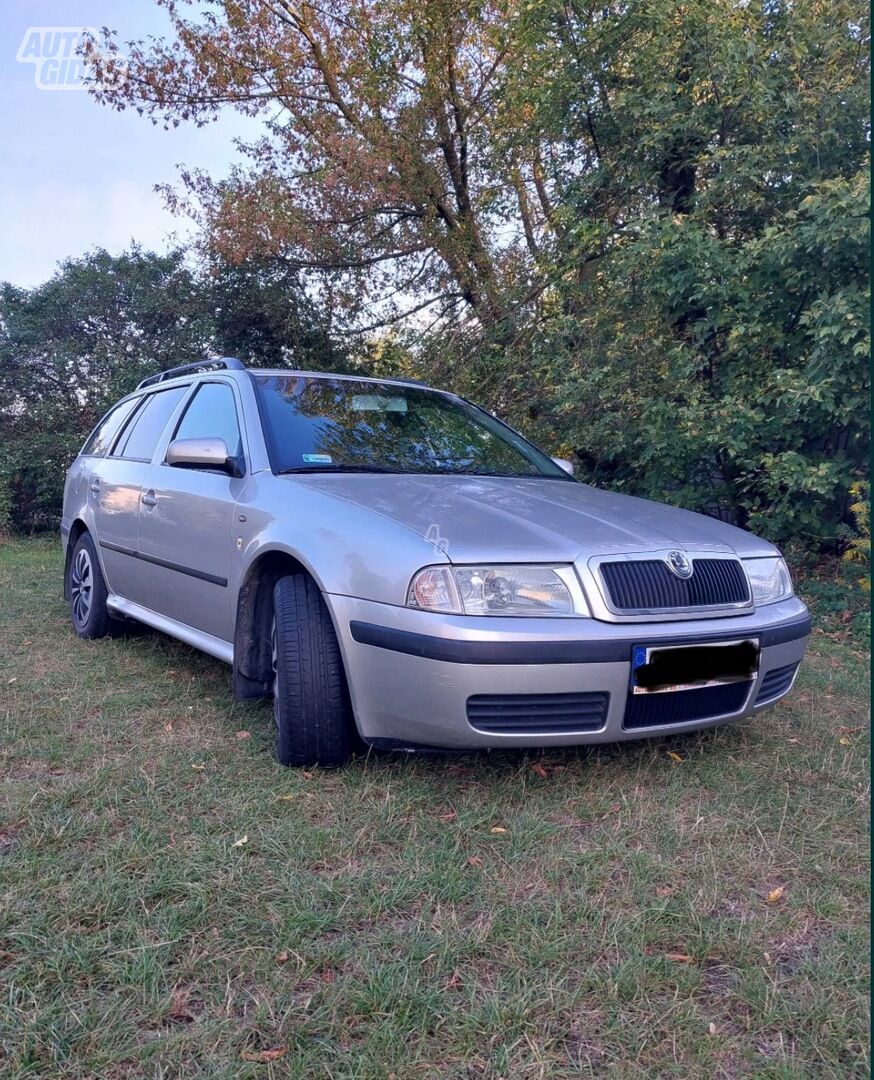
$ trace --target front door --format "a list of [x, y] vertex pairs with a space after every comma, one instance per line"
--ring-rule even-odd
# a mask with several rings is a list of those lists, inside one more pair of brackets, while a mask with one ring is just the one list
[[107, 457], [87, 459], [86, 480], [96, 539], [110, 592], [135, 601], [141, 601], [140, 563], [137, 558], [139, 509], [143, 485], [152, 466], [152, 458], [162, 432], [187, 392], [188, 387], [175, 387], [145, 395], [132, 412]]
[[[225, 641], [232, 641], [235, 611], [228, 587], [234, 532], [235, 506], [246, 480], [215, 469], [173, 467], [163, 461], [152, 466], [145, 480], [140, 504], [139, 525], [139, 560], [144, 581], [150, 584], [150, 609]], [[224, 439], [231, 456], [245, 462], [234, 387], [229, 382], [202, 382], [188, 403], [171, 439], [216, 437]]]

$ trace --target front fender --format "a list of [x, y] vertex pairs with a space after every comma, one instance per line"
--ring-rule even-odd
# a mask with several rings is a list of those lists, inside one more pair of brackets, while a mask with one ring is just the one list
[[281, 552], [296, 560], [310, 573], [324, 593], [335, 593], [400, 606], [404, 605], [410, 579], [421, 566], [449, 561], [445, 554], [414, 531], [379, 514], [325, 493], [263, 473], [254, 475], [237, 503], [235, 549], [240, 554], [234, 565], [235, 585], [238, 591], [256, 562], [269, 552]]

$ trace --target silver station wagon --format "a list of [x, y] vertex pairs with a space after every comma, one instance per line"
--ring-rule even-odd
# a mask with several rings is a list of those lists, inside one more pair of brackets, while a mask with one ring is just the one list
[[402, 380], [381, 380], [300, 371], [247, 369], [237, 360], [223, 359], [173, 369], [147, 379], [100, 421], [69, 470], [64, 500], [65, 593], [79, 637], [100, 638], [130, 619], [145, 623], [231, 664], [236, 698], [273, 697], [279, 760], [287, 764], [340, 764], [358, 744], [400, 749], [558, 746], [614, 741], [693, 730], [756, 714], [791, 690], [812, 625], [777, 548], [747, 532], [687, 511], [593, 488], [575, 480], [569, 463], [551, 458], [493, 416], [452, 394]]

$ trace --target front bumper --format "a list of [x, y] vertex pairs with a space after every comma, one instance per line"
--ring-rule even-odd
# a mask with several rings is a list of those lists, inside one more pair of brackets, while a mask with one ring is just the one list
[[[610, 742], [699, 729], [757, 713], [786, 694], [794, 681], [794, 669], [803, 657], [810, 631], [810, 618], [804, 604], [795, 597], [758, 609], [755, 613], [718, 619], [622, 624], [575, 618], [543, 619], [447, 616], [336, 595], [326, 595], [340, 642], [357, 725], [364, 740], [383, 745], [453, 748], [552, 746]], [[636, 645], [703, 643], [757, 637], [761, 647], [759, 672], [741, 701], [733, 700], [729, 710], [691, 720], [653, 724], [643, 728], [626, 726], [632, 648]], [[609, 696], [596, 730], [516, 730], [510, 733], [477, 730], [468, 719], [468, 698], [484, 695], [523, 695], [586, 694]], [[778, 692], [769, 696], [768, 687], [776, 684]], [[786, 670], [787, 679], [774, 678]]]

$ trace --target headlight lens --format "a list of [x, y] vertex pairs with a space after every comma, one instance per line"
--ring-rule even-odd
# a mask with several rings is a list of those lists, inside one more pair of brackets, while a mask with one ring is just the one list
[[743, 560], [752, 590], [755, 603], [759, 605], [771, 603], [791, 596], [793, 591], [790, 573], [782, 557]]
[[456, 614], [538, 616], [572, 615], [576, 612], [570, 591], [554, 568], [541, 566], [496, 566], [431, 567], [421, 570], [414, 577], [408, 590], [407, 605], [423, 609]]

